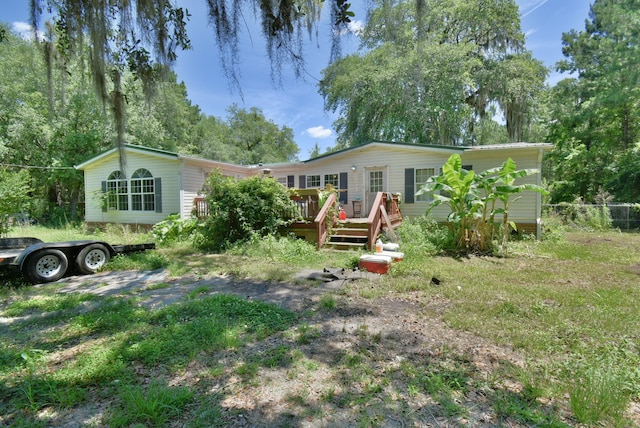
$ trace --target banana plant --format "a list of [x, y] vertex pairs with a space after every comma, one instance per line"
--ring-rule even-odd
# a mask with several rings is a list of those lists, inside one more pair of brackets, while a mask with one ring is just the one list
[[[515, 184], [516, 180], [531, 175], [536, 174], [538, 171], [534, 169], [526, 169], [516, 170], [516, 163], [509, 157], [496, 172], [498, 179], [495, 188], [496, 198], [502, 202], [503, 207], [494, 209], [494, 214], [501, 214], [503, 218], [501, 229], [502, 241], [502, 246], [506, 245], [511, 230], [517, 230], [515, 223], [509, 220], [509, 204], [512, 195], [526, 191], [524, 190], [533, 191], [546, 195], [550, 193], [541, 186], [528, 183], [517, 185]], [[518, 197], [511, 201], [517, 201]]]
[[478, 191], [474, 172], [463, 169], [460, 155], [453, 154], [443, 166], [441, 174], [429, 178], [416, 195], [431, 193], [433, 197], [427, 212], [428, 213], [434, 208], [444, 203], [452, 210], [448, 216], [448, 221], [451, 226], [457, 249], [474, 247], [478, 237], [473, 232], [473, 225], [478, 217], [482, 217], [483, 204]]
[[[427, 212], [444, 203], [451, 209], [448, 219], [458, 250], [485, 252], [492, 249], [497, 231], [504, 249], [512, 228], [516, 230], [515, 222], [509, 221], [509, 204], [513, 195], [528, 190], [539, 192], [544, 194], [549, 193], [540, 186], [532, 184], [515, 184], [516, 180], [537, 173], [537, 170], [531, 169], [516, 170], [516, 163], [510, 157], [499, 167], [489, 169], [477, 174], [463, 169], [460, 155], [454, 153], [443, 166], [441, 175], [430, 177], [418, 191], [417, 195], [430, 193], [433, 197]], [[497, 224], [495, 220], [496, 215], [502, 215], [502, 224]], [[496, 207], [497, 201], [501, 202], [502, 207]]]

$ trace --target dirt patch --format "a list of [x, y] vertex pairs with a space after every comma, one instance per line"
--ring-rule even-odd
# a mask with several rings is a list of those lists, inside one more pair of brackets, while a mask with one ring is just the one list
[[[149, 308], [155, 308], [181, 301], [188, 297], [233, 294], [247, 299], [270, 302], [302, 314], [302, 324], [315, 336], [307, 342], [298, 342], [290, 336], [276, 335], [243, 350], [216, 356], [216, 364], [231, 368], [281, 347], [295, 348], [313, 368], [301, 370], [294, 367], [260, 367], [257, 383], [250, 386], [231, 370], [213, 382], [209, 373], [212, 355], [200, 355], [179, 374], [169, 380], [169, 384], [187, 386], [224, 397], [218, 405], [224, 410], [224, 426], [355, 426], [364, 417], [371, 417], [372, 424], [390, 426], [496, 426], [502, 421], [487, 403], [487, 391], [473, 390], [454, 397], [457, 406], [467, 409], [461, 416], [443, 413], [442, 406], [424, 393], [406, 396], [406, 379], [396, 374], [410, 367], [460, 360], [478, 377], [490, 378], [494, 371], [505, 366], [523, 366], [523, 358], [512, 350], [494, 345], [476, 336], [452, 329], [440, 321], [426, 315], [426, 309], [417, 297], [365, 299], [344, 290], [351, 281], [375, 283], [377, 275], [356, 272], [334, 277], [325, 272], [304, 271], [300, 273], [295, 284], [240, 280], [222, 276], [169, 278], [165, 270], [151, 272], [106, 272], [91, 276], [70, 277], [61, 281], [60, 293], [85, 293], [124, 298], [135, 297], [139, 304]], [[87, 420], [96, 421], [97, 406], [59, 416], [59, 426], [84, 426]], [[366, 404], [358, 404], [353, 397], [370, 387], [366, 382], [383, 384], [379, 392], [367, 395]], [[326, 295], [334, 296], [336, 303], [332, 310], [319, 310], [319, 301]], [[362, 364], [345, 370], [345, 358], [363, 358]], [[150, 380], [160, 375], [141, 367], [138, 376]], [[503, 387], [515, 391], [521, 387], [514, 383]], [[367, 372], [364, 380], [359, 379], [359, 371]], [[510, 426], [525, 426], [510, 420]]]

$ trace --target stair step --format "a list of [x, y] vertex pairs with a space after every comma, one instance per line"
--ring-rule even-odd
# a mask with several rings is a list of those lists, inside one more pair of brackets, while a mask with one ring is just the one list
[[368, 229], [369, 226], [368, 223], [344, 223], [340, 223], [335, 226], [339, 228], [350, 229]]
[[337, 235], [347, 235], [364, 236], [368, 236], [368, 230], [364, 229], [334, 229], [333, 231], [332, 229], [332, 234]]
[[338, 250], [342, 249], [345, 250], [358, 249], [362, 249], [366, 247], [367, 243], [365, 242], [334, 242], [328, 241], [324, 246], [329, 247]]
[[335, 238], [338, 239], [345, 239], [364, 240], [368, 240], [368, 238], [366, 235], [362, 235], [342, 234], [333, 234], [335, 235], [331, 235], [329, 239]]

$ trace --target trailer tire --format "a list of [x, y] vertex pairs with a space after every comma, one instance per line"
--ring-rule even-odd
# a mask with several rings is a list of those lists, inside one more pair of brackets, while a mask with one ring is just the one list
[[62, 251], [55, 249], [42, 249], [34, 253], [28, 257], [23, 266], [23, 274], [31, 283], [43, 283], [56, 281], [62, 278], [66, 272], [68, 267], [68, 261], [66, 256]]
[[96, 272], [106, 264], [109, 262], [111, 254], [105, 246], [101, 244], [90, 244], [82, 249], [78, 254], [76, 258], [76, 266], [81, 273], [88, 274], [92, 274]]

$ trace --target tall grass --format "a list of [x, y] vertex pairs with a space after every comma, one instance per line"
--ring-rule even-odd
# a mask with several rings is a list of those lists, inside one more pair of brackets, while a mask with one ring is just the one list
[[[431, 320], [441, 321], [454, 331], [460, 330], [483, 343], [497, 346], [522, 358], [516, 369], [497, 368], [483, 378], [469, 360], [436, 349], [411, 360], [401, 359], [385, 364], [386, 336], [357, 328], [358, 346], [321, 357], [306, 351], [316, 342], [327, 338], [307, 311], [301, 317], [279, 308], [228, 296], [208, 298], [196, 293], [184, 302], [151, 312], [132, 301], [100, 300], [97, 308], [85, 298], [55, 295], [55, 284], [36, 289], [0, 290], [0, 316], [15, 320], [21, 328], [0, 330], [0, 394], [11, 398], [3, 404], [17, 424], [19, 409], [32, 416], [45, 407], [76, 406], [94, 398], [92, 390], [116, 392], [116, 403], [109, 411], [114, 425], [171, 423], [196, 406], [189, 400], [165, 404], [174, 410], [164, 417], [159, 410], [166, 394], [193, 394], [201, 402], [205, 396], [194, 390], [177, 390], [162, 381], [150, 389], [137, 383], [134, 368], [144, 374], [153, 369], [177, 378], [191, 363], [207, 364], [208, 389], [228, 381], [227, 375], [248, 389], [263, 384], [262, 369], [285, 369], [292, 382], [299, 376], [313, 378], [312, 365], [331, 372], [335, 384], [327, 385], [322, 403], [353, 412], [374, 424], [375, 412], [395, 398], [437, 403], [439, 415], [458, 419], [469, 416], [460, 398], [473, 391], [485, 397], [485, 404], [505, 425], [561, 426], [558, 414], [570, 415], [563, 420], [577, 425], [630, 426], [626, 413], [630, 403], [640, 401], [640, 297], [637, 286], [640, 276], [640, 235], [615, 232], [557, 232], [552, 239], [511, 242], [507, 257], [450, 257], [441, 255], [438, 243], [448, 240], [447, 232], [428, 223], [409, 221], [398, 231], [405, 259], [375, 281], [354, 281], [336, 295], [327, 293], [316, 303], [320, 317], [341, 317], [354, 299], [369, 298], [373, 309], [391, 299], [397, 302], [409, 301], [424, 314], [424, 331], [428, 331]], [[182, 274], [228, 273], [260, 279], [290, 280], [298, 269], [350, 266], [358, 253], [319, 251], [305, 242], [286, 238], [266, 237], [218, 254], [205, 254], [185, 244], [156, 251], [170, 268]], [[210, 410], [199, 408], [202, 427], [222, 423], [215, 402]], [[219, 355], [238, 357], [247, 348], [255, 349], [260, 357], [240, 359], [229, 368]], [[60, 360], [58, 350], [78, 346], [75, 357]], [[260, 342], [285, 329], [284, 342]], [[303, 391], [291, 397], [296, 407], [306, 406]], [[124, 407], [126, 397], [140, 403], [134, 408]], [[139, 269], [150, 267], [155, 261], [142, 259]], [[157, 414], [158, 419], [137, 417], [145, 412]], [[388, 350], [401, 357], [401, 350]], [[118, 411], [127, 416], [117, 420]], [[36, 419], [24, 416], [25, 423]]]
[[152, 242], [153, 240], [150, 234], [137, 232], [132, 227], [125, 225], [109, 224], [103, 229], [89, 230], [84, 224], [80, 225], [68, 224], [57, 228], [52, 228], [38, 225], [28, 226], [19, 226], [13, 229], [8, 233], [7, 237], [34, 237], [46, 242], [59, 242], [89, 239], [102, 240], [112, 244], [132, 244], [137, 243]]

